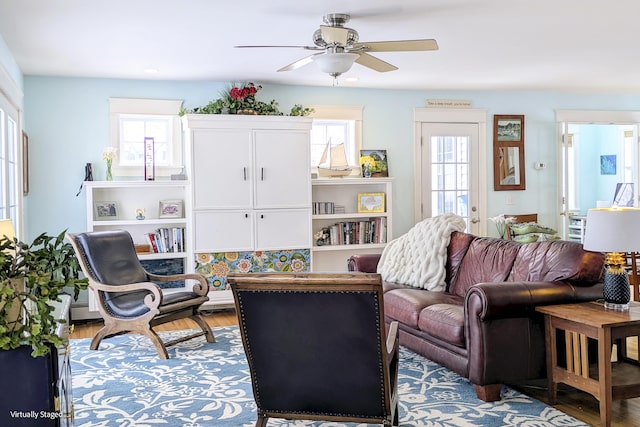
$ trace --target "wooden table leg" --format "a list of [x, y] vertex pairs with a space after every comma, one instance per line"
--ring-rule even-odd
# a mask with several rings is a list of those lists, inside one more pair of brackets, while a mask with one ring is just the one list
[[602, 426], [607, 427], [611, 427], [612, 384], [612, 371], [611, 360], [612, 352], [611, 329], [606, 327], [598, 329], [598, 359], [599, 381], [599, 394], [600, 414]]
[[555, 326], [552, 325], [551, 316], [545, 314], [545, 327], [546, 331], [545, 338], [547, 375], [549, 404], [552, 405], [556, 404], [557, 396], [557, 384], [554, 380], [554, 369], [557, 363], [556, 332]]

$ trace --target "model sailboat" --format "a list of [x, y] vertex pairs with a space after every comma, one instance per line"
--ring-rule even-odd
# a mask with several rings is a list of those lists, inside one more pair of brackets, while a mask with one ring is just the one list
[[329, 139], [321, 157], [318, 167], [318, 172], [320, 176], [329, 177], [340, 177], [350, 175], [353, 169], [353, 168], [348, 165], [345, 148], [343, 143], [331, 147], [331, 139]]

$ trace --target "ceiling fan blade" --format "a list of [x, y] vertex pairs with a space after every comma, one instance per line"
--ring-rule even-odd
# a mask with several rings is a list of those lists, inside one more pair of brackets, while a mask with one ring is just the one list
[[355, 62], [359, 63], [359, 64], [372, 69], [379, 72], [384, 72], [393, 71], [398, 69], [397, 67], [382, 60], [366, 53], [362, 52], [357, 52], [359, 57]]
[[299, 48], [307, 50], [323, 50], [325, 49], [314, 46], [292, 45], [241, 45], [237, 46], [234, 46], [234, 48]]
[[340, 46], [346, 46], [348, 38], [349, 33], [348, 29], [341, 27], [335, 27], [331, 26], [321, 25], [320, 28], [323, 40], [328, 44], [336, 44]]
[[319, 55], [323, 54], [321, 53], [316, 53], [296, 61], [277, 70], [278, 72], [289, 71], [295, 70], [309, 64], [313, 61], [313, 57]]
[[405, 40], [389, 41], [367, 42], [362, 42], [354, 43], [353, 49], [361, 49], [366, 52], [379, 52], [402, 51], [427, 51], [438, 50], [438, 45], [435, 39], [420, 39], [418, 40]]

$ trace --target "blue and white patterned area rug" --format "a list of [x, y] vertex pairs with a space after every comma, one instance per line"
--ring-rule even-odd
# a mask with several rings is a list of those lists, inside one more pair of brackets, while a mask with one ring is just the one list
[[[214, 328], [217, 343], [208, 343], [201, 337], [169, 348], [170, 360], [159, 359], [155, 350], [148, 339], [139, 335], [124, 335], [104, 340], [97, 352], [89, 350], [89, 339], [71, 340], [75, 427], [117, 426], [228, 427], [253, 426], [257, 419], [248, 370], [238, 327]], [[406, 349], [401, 348], [399, 383], [400, 405], [400, 426], [536, 426], [588, 426], [574, 418], [512, 389], [504, 387], [502, 401], [487, 404], [477, 399], [472, 385], [464, 378]], [[270, 418], [268, 426], [305, 426], [322, 427], [357, 426], [353, 423], [289, 421]], [[177, 336], [185, 332], [161, 332], [164, 339]]]

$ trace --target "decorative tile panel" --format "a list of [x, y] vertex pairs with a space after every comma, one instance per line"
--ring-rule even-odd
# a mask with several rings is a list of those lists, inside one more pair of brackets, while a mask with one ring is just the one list
[[229, 252], [211, 253], [196, 253], [196, 272], [206, 276], [211, 289], [220, 290], [227, 289], [227, 275], [231, 273], [266, 272], [306, 272], [310, 270], [310, 249], [298, 249], [294, 250], [266, 251]]

